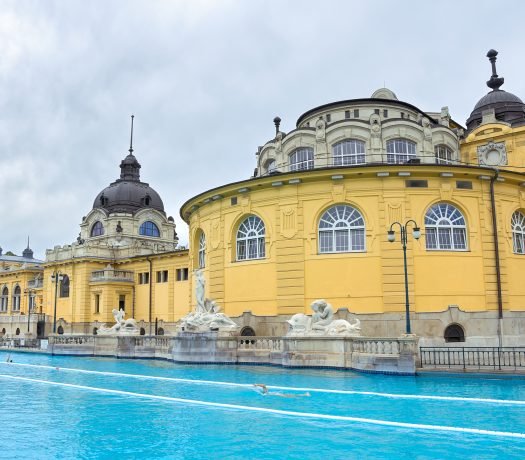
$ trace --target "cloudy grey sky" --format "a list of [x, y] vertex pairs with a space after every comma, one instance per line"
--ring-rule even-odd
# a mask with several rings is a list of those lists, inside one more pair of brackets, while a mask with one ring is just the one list
[[454, 119], [463, 124], [478, 99], [488, 91], [485, 85], [491, 70], [485, 55], [490, 47], [499, 50], [498, 73], [506, 78], [503, 88], [525, 98], [523, 21], [525, 2], [469, 1], [291, 1], [234, 1], [84, 0], [52, 1], [0, 0], [0, 247], [21, 254], [28, 233], [36, 257], [44, 258], [46, 248], [75, 241], [81, 220], [90, 210], [96, 194], [119, 176], [119, 164], [129, 148], [129, 114], [135, 113], [135, 153], [142, 166], [141, 177], [162, 195], [167, 213], [175, 217], [182, 244], [187, 241], [187, 228], [178, 216], [182, 202], [207, 189], [252, 175], [257, 147], [270, 138], [274, 131], [272, 120], [276, 114], [283, 119], [281, 130], [292, 130], [299, 115], [313, 107], [336, 100], [367, 97], [384, 83], [402, 99], [430, 112], [448, 104]]

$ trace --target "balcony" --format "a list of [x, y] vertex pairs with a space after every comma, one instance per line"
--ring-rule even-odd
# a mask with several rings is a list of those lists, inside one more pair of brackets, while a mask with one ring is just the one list
[[35, 278], [37, 279], [30, 280], [28, 281], [27, 286], [28, 289], [39, 289], [43, 288], [43, 279], [41, 278]]
[[110, 268], [105, 268], [107, 269], [94, 271], [91, 274], [91, 282], [123, 282], [134, 283], [134, 271], [117, 270]]

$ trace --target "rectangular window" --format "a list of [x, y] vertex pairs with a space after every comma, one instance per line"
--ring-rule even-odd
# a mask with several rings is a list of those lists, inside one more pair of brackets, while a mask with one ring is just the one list
[[345, 112], [345, 119], [349, 119], [350, 117], [350, 112], [351, 111], [347, 110]]
[[388, 117], [388, 111], [389, 110], [385, 109], [383, 111], [383, 117], [386, 118]]
[[374, 109], [374, 113], [378, 115], [379, 115], [380, 111], [379, 109]]
[[238, 202], [237, 197], [231, 197], [231, 205], [237, 205]]
[[95, 313], [100, 313], [100, 294], [95, 294]]
[[157, 279], [157, 283], [164, 283], [168, 282], [168, 271], [166, 270], [162, 270], [164, 271], [157, 271], [156, 275]]
[[149, 284], [149, 272], [145, 272], [143, 273], [139, 273], [139, 284]]
[[402, 119], [404, 119], [405, 115], [404, 112], [401, 112], [400, 114]]
[[471, 189], [473, 188], [472, 183], [471, 181], [456, 181], [456, 188], [461, 189]]
[[404, 183], [406, 183], [406, 187], [413, 188], [427, 188], [428, 186], [428, 181], [426, 180], [408, 180]]
[[326, 116], [326, 120], [327, 122], [331, 122], [331, 114], [327, 114]]
[[126, 296], [124, 295], [119, 295], [119, 310], [124, 310], [125, 312], [125, 303]]
[[354, 118], [359, 118], [359, 109], [354, 109]]
[[176, 280], [179, 281], [186, 281], [188, 280], [189, 270], [188, 268], [183, 268], [179, 269], [176, 269]]

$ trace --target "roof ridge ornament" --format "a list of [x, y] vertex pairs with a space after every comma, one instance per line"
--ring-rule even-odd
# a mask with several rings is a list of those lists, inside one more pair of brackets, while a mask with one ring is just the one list
[[495, 91], [499, 90], [499, 88], [503, 85], [504, 81], [504, 77], [498, 77], [496, 70], [496, 63], [498, 52], [493, 49], [488, 51], [486, 56], [488, 57], [492, 67], [492, 75], [490, 79], [486, 83], [488, 87]]

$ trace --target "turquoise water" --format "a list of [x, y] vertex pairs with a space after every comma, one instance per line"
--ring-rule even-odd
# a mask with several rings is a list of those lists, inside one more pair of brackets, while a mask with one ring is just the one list
[[[93, 458], [285, 458], [300, 459], [325, 457], [330, 459], [365, 458], [389, 459], [406, 458], [430, 459], [459, 458], [496, 459], [525, 458], [525, 380], [493, 377], [390, 376], [319, 370], [303, 370], [253, 366], [209, 366], [179, 365], [165, 361], [67, 357], [14, 353], [9, 356], [13, 363], [7, 364], [8, 352], [0, 352], [0, 458], [48, 459]], [[268, 385], [269, 395], [260, 394], [253, 386], [254, 382]]]

